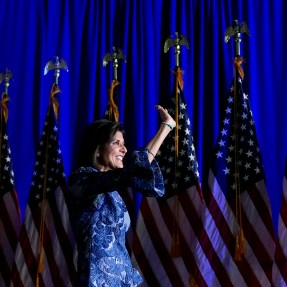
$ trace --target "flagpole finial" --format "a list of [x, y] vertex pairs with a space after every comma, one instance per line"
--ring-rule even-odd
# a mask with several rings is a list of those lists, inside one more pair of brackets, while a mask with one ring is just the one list
[[249, 37], [250, 36], [250, 32], [246, 22], [244, 21], [240, 22], [236, 19], [235, 18], [232, 25], [228, 26], [225, 32], [225, 42], [227, 43], [232, 36], [234, 36], [235, 40], [235, 49], [236, 55], [234, 56], [240, 56], [240, 49], [241, 35], [242, 33], [246, 33]]
[[4, 79], [5, 93], [6, 94], [8, 94], [8, 88], [10, 84], [9, 81], [9, 79], [13, 78], [13, 75], [11, 71], [7, 68], [6, 67], [6, 72], [0, 73], [0, 85]]
[[164, 44], [164, 52], [166, 53], [169, 49], [170, 47], [175, 46], [175, 58], [176, 66], [179, 67], [179, 62], [180, 46], [185, 45], [189, 50], [189, 45], [188, 41], [186, 37], [182, 35], [179, 36], [178, 32], [175, 32], [175, 39], [172, 38], [172, 36], [169, 36], [166, 40]]
[[124, 55], [122, 50], [120, 49], [116, 49], [114, 46], [113, 48], [113, 53], [106, 53], [103, 60], [103, 65], [105, 68], [109, 61], [113, 61], [113, 70], [114, 80], [117, 80], [117, 72], [118, 64], [119, 60], [123, 60], [125, 63], [127, 62]]
[[46, 65], [45, 66], [44, 71], [44, 75], [45, 75], [51, 70], [55, 70], [54, 74], [55, 78], [55, 82], [57, 86], [58, 85], [58, 81], [60, 74], [60, 69], [63, 69], [67, 71], [68, 73], [68, 68], [66, 63], [64, 59], [59, 60], [59, 57], [57, 56], [56, 55], [53, 59], [53, 60], [48, 61]]

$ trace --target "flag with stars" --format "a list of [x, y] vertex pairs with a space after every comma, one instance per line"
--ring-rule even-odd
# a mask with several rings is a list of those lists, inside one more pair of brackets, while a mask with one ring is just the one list
[[[197, 240], [201, 226], [202, 228], [201, 213], [203, 203], [196, 155], [187, 107], [183, 93], [182, 71], [177, 67], [174, 72], [175, 79], [174, 84], [175, 88], [167, 106], [170, 114], [176, 119], [178, 130], [174, 129], [165, 140], [156, 156], [158, 162], [161, 168], [165, 182], [166, 193], [164, 198], [143, 198], [140, 208], [134, 241], [132, 259], [141, 271], [144, 278], [143, 286], [178, 286], [207, 286], [200, 272], [198, 262], [202, 257], [203, 252]], [[178, 150], [175, 140], [176, 135], [178, 139]]]
[[260, 149], [256, 134], [256, 130], [248, 97], [243, 88], [243, 71], [241, 66], [242, 58], [237, 57], [234, 62], [234, 79], [226, 99], [225, 113], [218, 139], [216, 143], [213, 157], [208, 176], [208, 187], [204, 194], [207, 207], [204, 215], [206, 232], [205, 245], [208, 250], [207, 257], [210, 268], [205, 267], [205, 273], [208, 278], [208, 286], [272, 286], [272, 266], [274, 261], [275, 239], [270, 204], [266, 188], [264, 171]]
[[283, 187], [282, 200], [278, 223], [278, 236], [276, 242], [275, 263], [273, 267], [273, 282], [275, 287], [287, 286], [287, 244], [286, 246], [287, 238], [287, 161], [286, 159], [285, 167], [285, 171], [283, 179]]
[[7, 129], [8, 109], [7, 107], [8, 95], [3, 93], [1, 104], [0, 147], [0, 195], [1, 193], [0, 202], [0, 274], [0, 286], [10, 286], [12, 263], [13, 263], [15, 250], [17, 245], [20, 228], [20, 210], [17, 195], [14, 184], [14, 174], [12, 164], [11, 153]]
[[58, 85], [53, 85], [51, 92], [50, 102], [36, 156], [33, 175], [26, 210], [25, 218], [20, 231], [19, 242], [16, 250], [15, 259], [13, 267], [12, 282], [11, 286], [19, 287], [23, 286], [50, 287], [65, 287], [72, 286], [75, 278], [76, 272], [75, 262], [76, 258], [76, 251], [72, 229], [70, 224], [68, 212], [65, 200], [66, 184], [63, 161], [59, 140], [59, 133], [57, 121], [57, 110], [58, 104], [56, 96], [59, 92]]

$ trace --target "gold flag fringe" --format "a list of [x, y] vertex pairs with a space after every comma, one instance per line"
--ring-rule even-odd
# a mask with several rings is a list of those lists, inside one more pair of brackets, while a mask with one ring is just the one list
[[180, 245], [179, 232], [177, 223], [175, 221], [174, 225], [172, 237], [171, 252], [170, 250], [171, 257], [176, 258], [176, 257], [180, 257], [181, 253]]
[[180, 244], [180, 238], [178, 222], [179, 212], [179, 205], [178, 198], [176, 198], [177, 195], [178, 197], [178, 180], [177, 176], [178, 172], [178, 155], [179, 151], [178, 142], [179, 139], [178, 134], [178, 118], [179, 112], [178, 101], [178, 88], [179, 86], [182, 90], [183, 88], [183, 81], [182, 77], [183, 73], [181, 69], [177, 67], [174, 72], [175, 78], [175, 119], [176, 123], [175, 132], [175, 194], [174, 199], [175, 197], [174, 203], [174, 213], [173, 230], [172, 235], [171, 252], [170, 252], [172, 257], [178, 257], [181, 255]]
[[244, 73], [243, 69], [241, 65], [244, 61], [245, 63], [245, 59], [241, 57], [235, 57], [234, 62], [235, 69], [237, 70], [239, 74], [243, 81], [244, 77]]
[[240, 252], [242, 255], [245, 254], [246, 248], [246, 244], [244, 235], [243, 231], [242, 224], [241, 225], [239, 238], [239, 242]]
[[244, 77], [244, 73], [243, 69], [241, 65], [244, 61], [244, 59], [240, 57], [236, 57], [234, 60], [234, 108], [235, 140], [235, 171], [236, 177], [235, 175], [236, 183], [236, 202], [235, 200], [236, 206], [236, 219], [239, 226], [239, 234], [235, 238], [235, 246], [234, 261], [241, 261], [246, 249], [245, 240], [242, 223], [241, 196], [241, 192], [239, 174], [239, 167], [238, 150], [237, 117], [237, 72], [243, 81]]
[[198, 286], [193, 276], [191, 275], [190, 274], [188, 281], [189, 287], [198, 287]]
[[239, 236], [237, 235], [235, 239], [235, 245], [234, 260], [237, 261], [241, 261], [242, 258], [241, 257], [240, 249], [239, 244]]
[[6, 123], [8, 119], [8, 108], [7, 103], [10, 99], [6, 93], [4, 93], [2, 94], [1, 105], [1, 119], [2, 117], [2, 112], [5, 120]]
[[40, 274], [43, 273], [44, 269], [43, 254], [43, 248], [42, 246], [40, 247], [41, 249], [38, 256], [37, 274], [36, 279], [36, 285], [34, 286], [39, 287], [40, 285]]
[[61, 92], [58, 85], [54, 83], [50, 92], [50, 100], [53, 107], [56, 119], [60, 118], [59, 117], [59, 103], [56, 97], [55, 98], [56, 94], [57, 94]]
[[119, 113], [118, 108], [114, 100], [114, 90], [116, 86], [120, 84], [117, 80], [113, 80], [112, 83], [111, 87], [109, 91], [109, 112], [108, 110], [109, 115], [109, 119], [113, 119], [113, 117], [116, 122], [120, 121], [119, 120]]

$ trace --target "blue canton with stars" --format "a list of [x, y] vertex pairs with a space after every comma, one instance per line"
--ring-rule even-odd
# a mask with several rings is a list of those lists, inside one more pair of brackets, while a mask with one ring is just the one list
[[[199, 184], [200, 179], [199, 178], [198, 166], [193, 139], [191, 132], [190, 123], [187, 107], [182, 90], [178, 86], [178, 105], [179, 109], [178, 118], [178, 164], [177, 173], [175, 170], [175, 130], [171, 131], [160, 148], [156, 157], [161, 168], [165, 183], [166, 192], [164, 198], [175, 195], [176, 192], [184, 191], [191, 186]], [[175, 94], [174, 92], [167, 107], [170, 114], [175, 118]]]
[[7, 127], [3, 114], [2, 113], [1, 126], [0, 136], [1, 138], [1, 162], [0, 166], [1, 168], [0, 187], [0, 191], [2, 195], [7, 192], [13, 190], [14, 186], [14, 173], [12, 168], [11, 153], [8, 140]]
[[42, 200], [43, 192], [46, 191], [46, 196], [49, 201], [49, 196], [52, 196], [56, 188], [60, 185], [65, 184], [66, 181], [64, 171], [62, 155], [59, 142], [59, 134], [58, 127], [52, 105], [50, 105], [48, 112], [46, 116], [45, 122], [39, 145], [36, 156], [33, 175], [29, 197], [28, 199], [30, 207], [33, 205], [38, 205]]
[[235, 196], [236, 186], [236, 176], [239, 180], [240, 190], [242, 192], [260, 180], [264, 178], [264, 172], [262, 163], [262, 159], [256, 134], [256, 130], [250, 105], [248, 95], [244, 93], [241, 76], [237, 75], [236, 79], [237, 79], [236, 85], [237, 89], [236, 98], [236, 104], [234, 98], [234, 84], [233, 82], [227, 96], [225, 112], [225, 117], [223, 121], [220, 133], [215, 147], [214, 158], [212, 162], [212, 169], [214, 174], [217, 179], [222, 190], [227, 192], [226, 197]]

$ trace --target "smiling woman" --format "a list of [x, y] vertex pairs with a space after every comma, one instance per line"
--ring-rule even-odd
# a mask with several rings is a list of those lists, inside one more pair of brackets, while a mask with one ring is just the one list
[[132, 265], [125, 244], [125, 236], [130, 224], [130, 220], [126, 206], [119, 191], [128, 187], [133, 187], [147, 196], [158, 197], [164, 195], [164, 187], [163, 178], [159, 167], [154, 157], [165, 138], [175, 125], [175, 121], [162, 106], [156, 106], [162, 121], [166, 124], [161, 124], [157, 132], [145, 147], [132, 153], [128, 160], [124, 160], [127, 150], [124, 139], [124, 131], [120, 123], [107, 120], [99, 120], [88, 125], [84, 132], [80, 148], [78, 168], [69, 176], [69, 188], [67, 204], [70, 212], [71, 220], [77, 243], [78, 254], [76, 287], [101, 286], [136, 286], [142, 282], [140, 274]]

